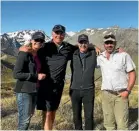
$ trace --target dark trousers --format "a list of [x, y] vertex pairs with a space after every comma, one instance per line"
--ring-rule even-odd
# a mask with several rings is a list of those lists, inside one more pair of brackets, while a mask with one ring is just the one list
[[85, 125], [85, 130], [93, 130], [93, 119], [94, 103], [94, 89], [90, 89], [80, 90], [73, 89], [73, 91], [72, 89], [70, 94], [71, 98], [72, 105], [73, 115], [73, 119], [75, 127], [75, 130], [83, 130], [82, 125], [82, 104], [83, 102], [84, 109]]

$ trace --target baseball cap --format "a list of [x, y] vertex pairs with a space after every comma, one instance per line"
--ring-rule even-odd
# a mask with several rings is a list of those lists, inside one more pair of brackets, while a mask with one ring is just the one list
[[46, 40], [45, 39], [45, 35], [41, 32], [36, 32], [32, 34], [32, 38], [33, 40], [38, 39]]
[[65, 33], [66, 28], [63, 26], [59, 24], [60, 25], [55, 25], [52, 30], [54, 32], [60, 31], [64, 33]]
[[79, 44], [81, 41], [85, 41], [89, 42], [88, 36], [84, 34], [82, 34], [78, 36], [78, 40]]
[[115, 42], [116, 40], [115, 35], [113, 34], [108, 34], [104, 36], [104, 42], [108, 41], [112, 41]]

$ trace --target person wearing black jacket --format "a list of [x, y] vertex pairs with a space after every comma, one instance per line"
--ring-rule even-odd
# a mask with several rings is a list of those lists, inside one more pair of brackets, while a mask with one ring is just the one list
[[46, 43], [45, 44], [44, 48], [42, 48], [39, 52], [42, 57], [45, 61], [48, 67], [47, 77], [46, 81], [46, 86], [40, 88], [38, 92], [38, 96], [37, 109], [39, 110], [43, 110], [44, 124], [44, 130], [52, 130], [53, 125], [55, 117], [56, 110], [58, 109], [60, 102], [63, 90], [65, 77], [67, 64], [68, 60], [72, 60], [71, 59], [73, 52], [78, 48], [68, 43], [63, 41], [65, 37], [65, 27], [61, 25], [55, 25], [52, 30], [52, 40]]
[[70, 90], [70, 94], [72, 105], [73, 115], [73, 119], [75, 127], [75, 130], [83, 130], [82, 125], [82, 116], [81, 118], [82, 110], [82, 102], [84, 107], [85, 126], [85, 130], [93, 130], [93, 119], [94, 101], [94, 90], [95, 86], [94, 81], [94, 75], [96, 64], [96, 54], [95, 50], [90, 50], [88, 49], [89, 43], [88, 36], [84, 34], [80, 34], [78, 38], [78, 43], [79, 49], [78, 49], [74, 52], [73, 57], [71, 61], [71, 67], [72, 73]]
[[[65, 77], [67, 64], [69, 60], [71, 60], [73, 54], [76, 49], [78, 49], [78, 46], [74, 46], [68, 43], [63, 41], [65, 37], [66, 28], [64, 26], [60, 25], [55, 25], [52, 30], [52, 40], [46, 43], [45, 43], [44, 47], [40, 49], [38, 53], [41, 58], [42, 60], [43, 58], [43, 63], [45, 63], [44, 68], [46, 65], [47, 71], [47, 75], [46, 84], [45, 86], [41, 86], [38, 91], [38, 96], [37, 109], [39, 110], [43, 110], [44, 122], [44, 130], [52, 130], [53, 125], [55, 117], [56, 110], [58, 109], [60, 102], [63, 90]], [[23, 47], [19, 49], [23, 51], [27, 51], [29, 50], [25, 47]], [[95, 49], [93, 48], [95, 47], [91, 46], [89, 47]]]
[[13, 73], [14, 78], [17, 79], [16, 85], [14, 89], [14, 90], [16, 93], [17, 102], [18, 112], [18, 130], [26, 130], [28, 129], [31, 117], [33, 115], [36, 103], [37, 91], [39, 87], [40, 89], [41, 83], [40, 81], [43, 81], [43, 78], [44, 80], [46, 76], [45, 71], [42, 70], [41, 66], [41, 62], [37, 54], [37, 51], [42, 47], [45, 40], [45, 35], [41, 32], [36, 32], [32, 35], [32, 39], [30, 40], [30, 44], [27, 46], [30, 46], [30, 52], [26, 52], [20, 51], [18, 55], [17, 61], [16, 61]]

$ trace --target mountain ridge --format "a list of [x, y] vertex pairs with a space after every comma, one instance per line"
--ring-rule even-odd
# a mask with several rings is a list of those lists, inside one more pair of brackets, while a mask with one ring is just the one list
[[[66, 35], [64, 40], [74, 45], [75, 44], [77, 44], [77, 41], [78, 35], [83, 34], [84, 34], [88, 35], [90, 42], [90, 43], [94, 44], [104, 50], [103, 45], [103, 39], [104, 35], [111, 32], [111, 33], [115, 34], [117, 41], [117, 46], [120, 47], [125, 48], [123, 49], [132, 53], [137, 53], [138, 49], [138, 29], [134, 28], [121, 28], [117, 26], [112, 26], [114, 27], [102, 28], [89, 28], [83, 29], [79, 31], [75, 32], [71, 31], [70, 32], [66, 32]], [[26, 34], [30, 35], [35, 32], [38, 31], [40, 31], [44, 33], [46, 37], [46, 42], [50, 40], [52, 38], [47, 35], [46, 35], [44, 31], [40, 30], [22, 30], [24, 31], [20, 31], [5, 33], [1, 35], [0, 34], [1, 44], [1, 51], [6, 54], [14, 56], [17, 56], [18, 48], [25, 42], [24, 37]]]

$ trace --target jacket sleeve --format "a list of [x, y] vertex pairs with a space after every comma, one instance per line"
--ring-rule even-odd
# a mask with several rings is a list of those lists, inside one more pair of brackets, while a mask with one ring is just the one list
[[78, 49], [78, 45], [73, 45], [69, 44], [70, 51], [69, 55], [68, 60], [71, 60], [73, 56], [73, 53], [76, 52], [74, 51]]
[[27, 81], [37, 79], [37, 74], [32, 74], [28, 72], [26, 74], [25, 69], [27, 66], [25, 65], [29, 64], [29, 54], [25, 52], [19, 52], [19, 54], [16, 62], [15, 65], [13, 73], [13, 77], [16, 79], [23, 80], [29, 80]]

